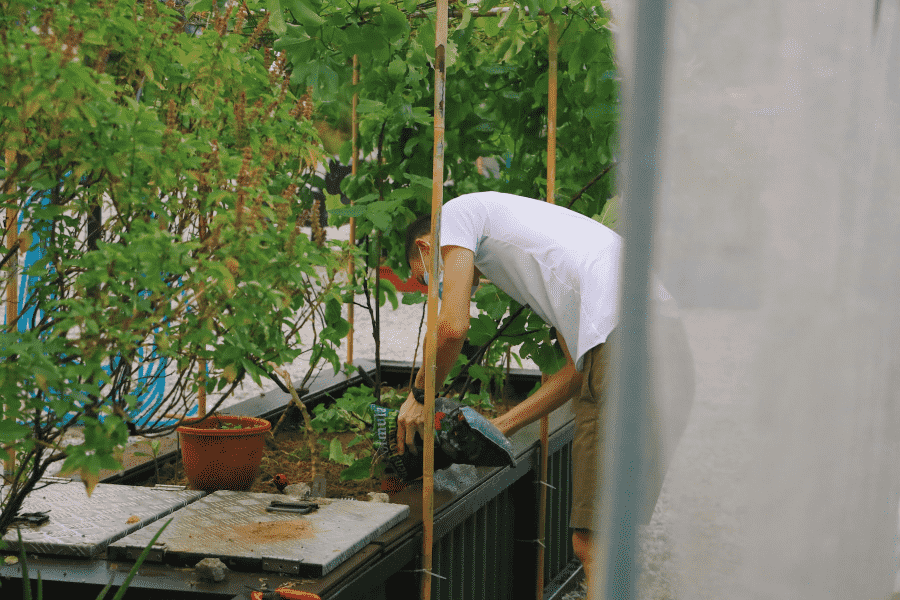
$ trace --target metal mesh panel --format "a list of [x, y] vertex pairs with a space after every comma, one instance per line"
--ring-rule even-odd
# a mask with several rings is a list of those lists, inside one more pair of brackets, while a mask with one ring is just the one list
[[[511, 597], [517, 575], [510, 567], [516, 545], [530, 544], [532, 550], [518, 556], [526, 557], [530, 578], [533, 568], [537, 546], [528, 540], [516, 540], [513, 527], [514, 499], [508, 487], [437, 541], [434, 552], [434, 573], [440, 576], [433, 579], [433, 595], [435, 599], [458, 600], [487, 600]], [[545, 581], [551, 582], [567, 569], [574, 558], [570, 537], [569, 522], [571, 511], [571, 461], [572, 445], [569, 441], [549, 456], [548, 483], [553, 487], [548, 489], [547, 516], [545, 535]], [[515, 497], [519, 502], [518, 508], [527, 510], [525, 498]], [[531, 514], [538, 515], [535, 505]]]
[[489, 600], [509, 597], [510, 559], [514, 542], [512, 523], [513, 507], [508, 487], [435, 543], [433, 571], [440, 576], [433, 579], [433, 599], [438, 600]]
[[571, 514], [571, 471], [571, 460], [572, 446], [571, 442], [562, 446], [560, 450], [549, 456], [548, 469], [548, 483], [553, 487], [548, 489], [547, 518], [545, 524], [545, 547], [544, 581], [550, 582], [565, 569], [574, 556], [569, 533], [569, 521]]

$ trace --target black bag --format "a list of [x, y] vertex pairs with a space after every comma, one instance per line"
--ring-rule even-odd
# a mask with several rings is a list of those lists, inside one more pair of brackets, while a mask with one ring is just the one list
[[[446, 468], [452, 464], [468, 464], [478, 466], [515, 466], [515, 460], [509, 440], [485, 418], [472, 408], [446, 398], [436, 398], [435, 403], [435, 434], [434, 467], [437, 470]], [[423, 469], [423, 441], [417, 432], [414, 442], [418, 453], [407, 451], [402, 455], [397, 454], [397, 418], [400, 410], [370, 404], [373, 420], [373, 437], [376, 459], [385, 461], [397, 476], [409, 482], [422, 476]]]

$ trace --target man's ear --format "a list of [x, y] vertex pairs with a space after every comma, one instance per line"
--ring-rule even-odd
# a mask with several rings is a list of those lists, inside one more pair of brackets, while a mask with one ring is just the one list
[[414, 241], [418, 249], [423, 252], [430, 252], [430, 244], [426, 241], [424, 237], [423, 238], [419, 238]]

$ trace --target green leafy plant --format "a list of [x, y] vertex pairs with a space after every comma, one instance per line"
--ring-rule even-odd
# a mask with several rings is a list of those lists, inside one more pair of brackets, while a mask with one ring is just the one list
[[[367, 307], [377, 323], [378, 306], [397, 297], [373, 275], [382, 260], [402, 276], [409, 274], [402, 249], [406, 223], [429, 208], [431, 181], [434, 33], [434, 9], [414, 1], [250, 0], [224, 8], [210, 0], [195, 0], [181, 13], [176, 2], [6, 0], [1, 17], [0, 145], [7, 152], [0, 170], [0, 201], [20, 227], [15, 241], [38, 258], [25, 270], [31, 293], [0, 334], [0, 444], [18, 460], [0, 499], [0, 531], [5, 531], [27, 493], [53, 462], [64, 460], [65, 472], [79, 472], [90, 490], [101, 468], [119, 468], [116, 456], [130, 433], [165, 433], [173, 428], [159, 410], [188, 412], [199, 395], [217, 394], [212, 410], [248, 375], [258, 384], [269, 363], [284, 364], [306, 355], [312, 372], [323, 361], [340, 368], [337, 346], [349, 330], [340, 308], [353, 294], [375, 289]], [[594, 217], [612, 194], [618, 106], [618, 85], [607, 19], [598, 1], [530, 0], [523, 5], [486, 0], [454, 10], [447, 52], [447, 197], [488, 189], [541, 198], [545, 183], [547, 58], [547, 13], [560, 31], [557, 201]], [[312, 170], [320, 157], [311, 115], [314, 96], [326, 98], [318, 107], [333, 123], [343, 120], [353, 92], [359, 92], [361, 156], [372, 156], [342, 186], [355, 205], [331, 210], [334, 225], [356, 216], [365, 256], [349, 283], [337, 275], [354, 249], [326, 242], [309, 186], [325, 187]], [[551, 372], [559, 358], [545, 326], [527, 314], [490, 343], [472, 377], [491, 379], [509, 347]], [[471, 337], [491, 339], [493, 326], [519, 309], [500, 293], [487, 301], [489, 318], [473, 321]], [[150, 411], [136, 416], [139, 397], [165, 377], [176, 382]], [[84, 443], [62, 448], [61, 436], [76, 423], [84, 427]], [[3, 259], [5, 289], [17, 279], [14, 251]], [[501, 165], [493, 176], [479, 171], [483, 156]], [[361, 84], [352, 86], [351, 57], [361, 62]], [[507, 9], [500, 18], [482, 15], [493, 8]], [[341, 150], [342, 162], [349, 162], [349, 142]]]
[[219, 429], [228, 430], [239, 430], [244, 428], [244, 424], [234, 423], [220, 423], [218, 426]]
[[368, 405], [376, 400], [370, 388], [360, 386], [347, 389], [343, 396], [339, 398], [334, 402], [329, 404], [319, 404], [313, 410], [314, 417], [312, 421], [312, 426], [316, 431], [324, 432], [360, 431], [371, 424], [371, 418], [368, 414]]
[[[371, 414], [368, 406], [376, 401], [372, 388], [364, 386], [349, 387], [342, 397], [329, 404], [320, 404], [313, 409], [312, 427], [318, 432], [330, 433], [347, 432], [357, 432], [356, 436], [344, 447], [336, 437], [329, 441], [319, 440], [321, 447], [320, 456], [325, 459], [348, 467], [340, 475], [342, 481], [365, 479], [373, 476], [375, 472], [372, 463], [373, 448], [371, 439], [366, 430], [371, 428]], [[403, 393], [394, 389], [386, 389], [381, 396], [381, 403], [390, 406], [398, 406], [407, 398]]]
[[379, 471], [379, 465], [373, 465], [373, 454], [371, 448], [365, 455], [355, 459], [346, 469], [342, 471], [340, 477], [342, 481], [356, 480], [360, 480], [376, 476]]
[[[321, 404], [312, 409], [314, 415], [311, 424], [316, 432], [332, 433], [354, 431], [360, 433], [348, 445], [346, 449], [342, 446], [340, 440], [335, 437], [329, 441], [317, 440], [322, 447], [321, 458], [349, 467], [341, 472], [341, 480], [356, 479], [363, 479], [371, 476], [371, 443], [363, 433], [367, 427], [371, 426], [371, 418], [368, 412], [368, 405], [376, 400], [370, 388], [356, 387], [348, 389], [342, 397], [329, 405]], [[362, 442], [370, 442], [355, 450], [349, 449]]]
[[[23, 271], [29, 290], [14, 320], [10, 312], [0, 333], [0, 458], [16, 457], [15, 468], [5, 475], [0, 507], [0, 532], [5, 531], [27, 495], [52, 463], [63, 461], [62, 473], [78, 472], [90, 493], [102, 469], [120, 469], [117, 457], [130, 434], [161, 435], [177, 426], [165, 413], [189, 414], [200, 396], [211, 395], [210, 413], [248, 376], [258, 384], [270, 373], [268, 365], [309, 359], [307, 379], [326, 362], [339, 369], [338, 347], [349, 328], [340, 311], [348, 286], [340, 271], [354, 248], [326, 240], [307, 186], [321, 157], [309, 92], [291, 85], [291, 63], [271, 51], [270, 19], [262, 0], [251, 0], [220, 9], [218, 3], [191, 2], [186, 13], [175, 2], [6, 0], [0, 13], [0, 144], [6, 152], [0, 168], [0, 201], [17, 241], [33, 260]], [[18, 282], [16, 251], [3, 258], [5, 293]], [[84, 443], [62, 446], [63, 435], [76, 424], [83, 429]], [[139, 404], [139, 399], [166, 381], [158, 402]]]
[[151, 453], [140, 452], [140, 451], [134, 453], [135, 456], [146, 457], [152, 457], [154, 466], [156, 481], [158, 484], [160, 481], [160, 476], [158, 458], [160, 453], [161, 445], [160, 441], [156, 439], [147, 440], [146, 443]]

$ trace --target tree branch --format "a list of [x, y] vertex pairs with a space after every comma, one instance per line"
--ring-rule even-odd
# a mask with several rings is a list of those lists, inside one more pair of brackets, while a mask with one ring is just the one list
[[449, 390], [459, 382], [465, 376], [467, 377], [466, 384], [460, 397], [460, 402], [465, 393], [466, 389], [471, 378], [468, 376], [469, 368], [474, 364], [482, 359], [487, 350], [493, 342], [497, 340], [503, 333], [518, 317], [524, 310], [527, 306], [523, 305], [503, 323], [489, 340], [479, 348], [473, 356], [464, 366], [451, 383], [444, 387], [444, 390]]
[[17, 242], [7, 253], [4, 257], [0, 263], [0, 268], [2, 268], [7, 262], [19, 249], [19, 245]]
[[587, 190], [595, 184], [614, 168], [618, 163], [614, 162], [591, 180], [588, 184], [583, 187], [576, 195], [572, 197], [566, 208], [570, 208]]

